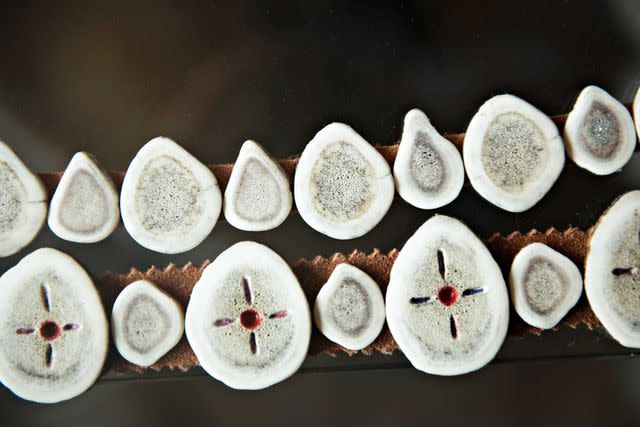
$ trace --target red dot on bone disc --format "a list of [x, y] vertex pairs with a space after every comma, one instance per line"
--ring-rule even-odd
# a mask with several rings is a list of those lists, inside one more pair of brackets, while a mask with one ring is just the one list
[[439, 289], [438, 294], [438, 299], [442, 304], [446, 306], [450, 306], [454, 304], [457, 299], [458, 295], [456, 289], [451, 286], [444, 286]]
[[39, 330], [40, 334], [45, 341], [50, 341], [54, 340], [60, 336], [60, 328], [56, 322], [52, 321], [44, 321], [41, 325]]
[[240, 315], [240, 323], [244, 328], [249, 330], [253, 330], [260, 326], [262, 322], [262, 318], [256, 309], [249, 309], [244, 311]]

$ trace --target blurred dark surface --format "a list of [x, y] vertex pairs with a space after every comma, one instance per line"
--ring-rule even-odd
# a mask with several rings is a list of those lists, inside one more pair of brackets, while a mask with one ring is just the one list
[[[403, 115], [412, 107], [422, 108], [440, 131], [461, 132], [481, 103], [492, 95], [508, 92], [522, 97], [550, 115], [567, 112], [582, 86], [597, 83], [625, 103], [631, 101], [640, 82], [640, 1], [469, 2], [391, 2], [384, 4], [330, 1], [279, 3], [273, 7], [245, 2], [64, 2], [3, 4], [0, 14], [0, 134], [35, 171], [61, 170], [76, 150], [91, 151], [109, 169], [124, 170], [138, 148], [158, 134], [176, 139], [205, 163], [232, 162], [243, 140], [258, 140], [278, 158], [300, 152], [319, 128], [336, 119], [350, 124], [373, 144], [391, 144], [400, 137]], [[321, 425], [555, 425], [640, 425], [637, 392], [640, 387], [640, 360], [599, 331], [576, 330], [507, 340], [496, 362], [476, 373], [455, 378], [432, 377], [412, 369], [402, 355], [308, 359], [301, 372], [285, 382], [262, 392], [234, 392], [196, 369], [186, 374], [166, 372], [147, 376], [107, 376], [85, 394], [65, 403], [47, 406], [27, 403], [0, 387], [0, 426], [9, 425]], [[296, 215], [277, 229], [262, 233], [241, 232], [222, 222], [199, 248], [180, 255], [161, 255], [139, 247], [122, 228], [100, 244], [82, 245], [60, 241], [46, 227], [30, 248], [0, 261], [2, 272], [35, 247], [52, 246], [70, 253], [94, 273], [193, 261], [199, 263], [216, 255], [236, 241], [251, 239], [268, 244], [289, 261], [356, 248], [389, 250], [400, 246], [434, 212], [420, 211], [397, 199], [387, 217], [369, 235], [350, 241], [335, 241], [312, 230]], [[467, 187], [454, 203], [439, 211], [465, 220], [481, 237], [518, 230], [590, 226], [618, 193], [640, 187], [640, 156], [636, 155], [621, 173], [599, 179], [569, 164], [548, 196], [532, 210], [518, 215], [497, 210]]]

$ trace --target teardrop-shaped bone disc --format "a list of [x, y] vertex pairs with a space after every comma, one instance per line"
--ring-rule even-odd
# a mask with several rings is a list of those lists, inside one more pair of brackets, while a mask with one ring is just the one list
[[236, 228], [247, 231], [263, 231], [273, 229], [279, 225], [287, 218], [292, 206], [292, 197], [288, 177], [277, 162], [256, 142], [249, 140], [243, 144], [231, 174], [224, 196], [224, 214], [227, 221]]
[[381, 154], [350, 127], [341, 123], [333, 123], [320, 130], [304, 149], [297, 167], [294, 183], [294, 194], [297, 207], [301, 216], [308, 225], [320, 232], [336, 239], [352, 239], [366, 234], [383, 218], [392, 203], [394, 194], [394, 183], [389, 166]]
[[451, 203], [459, 194], [464, 183], [464, 166], [459, 152], [451, 142], [440, 135], [432, 125], [426, 115], [418, 109], [413, 109], [405, 116], [402, 136], [393, 169], [396, 187], [399, 194], [405, 201], [419, 208], [426, 209], [435, 209]]
[[19, 251], [31, 242], [41, 229], [46, 217], [47, 207], [47, 195], [43, 185], [37, 176], [33, 174], [17, 156], [4, 142], [0, 141], [0, 206], [3, 206], [0, 210], [0, 257], [9, 256]]
[[517, 313], [527, 324], [543, 329], [548, 329], [554, 327], [578, 301], [582, 293], [583, 282], [581, 273], [573, 261], [562, 254], [542, 243], [532, 243], [520, 250], [513, 261], [510, 273], [509, 282], [512, 300]]
[[184, 329], [184, 314], [181, 306], [176, 300], [149, 281], [140, 280], [130, 284], [121, 291], [113, 305], [111, 323], [114, 342], [116, 347], [121, 355], [130, 362], [142, 366], [149, 366], [155, 363], [177, 344], [182, 336]]
[[193, 289], [186, 313], [185, 329], [188, 340], [201, 365], [211, 376], [236, 389], [262, 389], [284, 380], [296, 372], [306, 357], [311, 333], [311, 318], [307, 301], [296, 277], [283, 259], [266, 246], [250, 241], [235, 244], [218, 256], [205, 270]]
[[564, 130], [564, 138], [568, 156], [579, 166], [597, 175], [608, 175], [621, 169], [630, 159], [634, 151], [636, 140], [634, 125], [632, 117], [626, 107], [601, 88], [594, 86], [589, 86], [582, 90], [567, 118]]
[[395, 340], [415, 368], [428, 373], [440, 375], [459, 375], [479, 369], [491, 361], [499, 350], [506, 336], [509, 319], [509, 303], [506, 286], [500, 269], [483, 243], [460, 221], [446, 216], [436, 215], [424, 223], [402, 248], [391, 270], [386, 296], [387, 323]]
[[154, 251], [171, 254], [188, 251], [203, 241], [210, 233], [215, 225], [221, 210], [222, 200], [221, 193], [214, 175], [208, 168], [175, 142], [167, 138], [157, 137], [145, 144], [133, 159], [124, 178], [121, 195], [121, 212], [124, 225], [131, 236], [141, 245]]
[[623, 345], [627, 347], [640, 348], [640, 191], [636, 190], [627, 193], [618, 198], [607, 211], [603, 213], [595, 227], [590, 238], [585, 263], [585, 291], [593, 311], [610, 334]]
[[314, 319], [317, 327], [325, 336], [334, 342], [350, 350], [360, 350], [371, 344], [381, 332], [385, 319], [385, 312], [384, 299], [379, 287], [373, 279], [361, 270], [349, 264], [343, 263], [335, 267], [329, 279], [320, 290], [315, 301], [314, 312]]
[[51, 200], [48, 221], [50, 229], [59, 237], [69, 241], [81, 243], [91, 243], [100, 241], [109, 236], [118, 225], [120, 218], [118, 202], [118, 195], [113, 181], [107, 172], [101, 167], [93, 156], [85, 152], [79, 152], [74, 155], [65, 171]]
[[532, 207], [549, 191], [562, 171], [565, 159], [564, 146], [556, 126], [549, 117], [525, 101], [512, 95], [498, 95], [484, 103], [470, 122], [464, 139], [463, 154], [465, 168], [470, 181], [475, 190], [484, 198], [495, 205], [510, 212], [522, 212]]
[[95, 382], [101, 372], [108, 348], [108, 325], [100, 297], [90, 277], [73, 258], [55, 249], [43, 248], [30, 253], [0, 278], [0, 381], [17, 395], [25, 399], [43, 403], [53, 403], [69, 399], [81, 394]]

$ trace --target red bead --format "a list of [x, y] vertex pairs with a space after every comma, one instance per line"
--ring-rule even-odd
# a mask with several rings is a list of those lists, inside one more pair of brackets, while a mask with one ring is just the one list
[[458, 294], [455, 288], [447, 285], [440, 288], [438, 292], [438, 299], [442, 304], [446, 306], [450, 306], [454, 304], [457, 300]]
[[240, 323], [244, 328], [249, 330], [253, 330], [259, 327], [262, 322], [262, 318], [256, 309], [251, 308], [244, 311], [240, 314]]

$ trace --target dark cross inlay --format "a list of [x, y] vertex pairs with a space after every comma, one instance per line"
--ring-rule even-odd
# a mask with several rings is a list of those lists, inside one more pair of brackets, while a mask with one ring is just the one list
[[457, 337], [458, 333], [455, 319], [453, 315], [451, 315], [450, 318], [450, 329], [451, 335], [453, 339], [457, 339]]
[[250, 337], [250, 350], [253, 355], [257, 354], [258, 350], [258, 345], [255, 333], [253, 332], [251, 332]]
[[219, 319], [214, 322], [214, 326], [217, 327], [226, 326], [235, 322], [236, 320], [237, 319], [229, 318], [223, 318]]
[[253, 301], [253, 296], [250, 282], [248, 277], [243, 277], [242, 279], [242, 283], [245, 300], [246, 300], [247, 304], [252, 305]]
[[415, 305], [419, 304], [423, 304], [428, 302], [431, 301], [431, 297], [413, 297], [410, 299], [410, 303]]
[[51, 367], [53, 363], [53, 356], [54, 358], [53, 352], [53, 348], [51, 344], [48, 344], [46, 349], [45, 356], [45, 364], [47, 368], [51, 368]]
[[[73, 331], [79, 329], [80, 325], [76, 323], [67, 323], [60, 327], [60, 324], [54, 320], [49, 319], [42, 322], [37, 328], [32, 326], [18, 328], [15, 333], [18, 335], [31, 335], [37, 331], [40, 336], [47, 344], [45, 351], [45, 366], [50, 369], [53, 365], [54, 359], [54, 351], [53, 344], [61, 335], [63, 331]], [[40, 286], [40, 296], [43, 307], [47, 313], [51, 313], [51, 299], [48, 285], [45, 283]]]
[[40, 289], [42, 302], [47, 312], [50, 312], [50, 308], [49, 291], [48, 286], [47, 284], [43, 284]]
[[463, 297], [470, 296], [482, 293], [484, 293], [485, 289], [483, 288], [468, 288], [470, 289], [465, 289], [462, 293], [462, 295]]
[[[419, 305], [429, 303], [437, 300], [445, 307], [453, 306], [458, 300], [459, 296], [466, 297], [485, 293], [488, 290], [484, 287], [477, 287], [465, 289], [461, 293], [452, 285], [448, 283], [446, 278], [447, 274], [447, 269], [445, 253], [441, 248], [436, 251], [436, 256], [438, 267], [438, 272], [444, 283], [439, 289], [436, 295], [422, 296], [417, 296], [410, 298], [409, 303], [413, 305]], [[453, 339], [457, 339], [459, 335], [457, 323], [455, 318], [452, 313], [449, 320], [450, 332]]]
[[288, 311], [286, 310], [282, 310], [271, 314], [268, 318], [271, 319], [278, 319], [286, 317], [288, 315]]
[[616, 276], [637, 274], [638, 268], [636, 267], [628, 267], [626, 268], [615, 268], [612, 270], [612, 274]]
[[446, 280], [446, 268], [445, 263], [444, 254], [442, 250], [437, 250], [437, 255], [438, 267], [440, 275], [443, 280]]
[[[265, 319], [256, 308], [253, 307], [254, 297], [250, 279], [245, 275], [241, 280], [241, 284], [244, 298], [249, 307], [241, 312], [238, 318], [222, 318], [218, 319], [213, 322], [213, 327], [222, 327], [235, 324], [239, 324], [245, 330], [250, 331], [249, 338], [249, 345], [251, 353], [255, 355], [259, 352], [259, 346], [257, 336], [254, 331], [259, 329]], [[275, 320], [287, 317], [289, 313], [287, 310], [278, 310], [265, 317], [270, 320]]]

